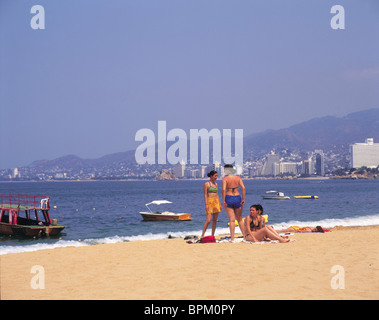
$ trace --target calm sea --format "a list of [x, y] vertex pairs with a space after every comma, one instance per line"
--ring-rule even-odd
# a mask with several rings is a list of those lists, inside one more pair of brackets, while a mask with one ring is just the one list
[[[191, 234], [200, 236], [205, 217], [204, 211], [203, 188], [204, 181], [114, 181], [82, 182], [28, 182], [0, 183], [0, 193], [38, 194], [51, 196], [51, 207], [58, 207], [50, 210], [51, 218], [55, 218], [66, 227], [63, 234], [57, 238], [21, 239], [0, 236], [0, 254], [69, 246], [80, 246], [96, 244], [140, 240], [161, 239], [169, 236], [180, 237]], [[329, 229], [335, 225], [352, 226], [379, 225], [379, 180], [245, 180], [247, 192], [244, 216], [248, 215], [250, 204], [261, 203], [269, 217], [269, 223], [276, 228], [284, 228], [291, 225], [312, 226], [320, 225]], [[192, 221], [182, 222], [144, 222], [139, 212], [147, 210], [145, 204], [154, 200], [171, 200], [174, 204], [159, 209], [192, 214]], [[269, 190], [278, 190], [290, 196], [291, 200], [262, 200], [261, 195]], [[229, 233], [227, 214], [223, 210], [218, 217], [217, 234]], [[295, 200], [291, 197], [295, 195], [319, 195], [319, 200]], [[221, 186], [219, 193], [221, 198]]]

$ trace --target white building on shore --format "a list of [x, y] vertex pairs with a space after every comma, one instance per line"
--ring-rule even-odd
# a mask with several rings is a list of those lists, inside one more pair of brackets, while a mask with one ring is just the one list
[[299, 166], [301, 168], [302, 162], [280, 162], [279, 167], [280, 165], [280, 174], [287, 174], [298, 175], [301, 170], [301, 169], [299, 170]]
[[367, 138], [365, 143], [357, 143], [350, 145], [350, 166], [353, 168], [360, 168], [362, 167], [375, 168], [379, 166], [379, 143], [374, 143], [374, 138]]
[[185, 176], [186, 164], [183, 159], [181, 162], [176, 164], [173, 169], [173, 171], [174, 175], [178, 178], [183, 178]]

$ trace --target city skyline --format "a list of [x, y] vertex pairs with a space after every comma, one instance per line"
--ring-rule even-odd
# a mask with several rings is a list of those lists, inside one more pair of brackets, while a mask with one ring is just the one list
[[[253, 135], [246, 137], [244, 144], [244, 158], [248, 163], [251, 159], [266, 158], [275, 150], [291, 150], [305, 154], [301, 157], [303, 161], [309, 152], [313, 153], [320, 149], [324, 149], [328, 152], [336, 153], [340, 158], [349, 153], [349, 149], [355, 143], [360, 143], [368, 138], [368, 136], [374, 136], [379, 142], [378, 120], [379, 122], [379, 108], [351, 114], [341, 118], [326, 117], [314, 119], [293, 126], [284, 130], [270, 131], [263, 132], [256, 137]], [[111, 166], [118, 171], [117, 166], [138, 166], [138, 162], [135, 161], [135, 150], [130, 150], [125, 152], [120, 152], [103, 156], [97, 159], [82, 159], [75, 155], [68, 155], [50, 160], [39, 159], [28, 165], [31, 167], [47, 167], [46, 171], [48, 172], [52, 166], [58, 168], [63, 172], [65, 168], [70, 171], [78, 166], [86, 170], [87, 167]], [[198, 153], [199, 164], [204, 165], [211, 165], [213, 161], [214, 152], [212, 152], [213, 141], [209, 141], [207, 135], [203, 133], [205, 140], [199, 136], [198, 147], [205, 145], [210, 147], [208, 155], [205, 149], [202, 151], [203, 155]], [[303, 139], [302, 143], [291, 144], [289, 139], [282, 140], [287, 136], [294, 140]], [[188, 165], [196, 163], [189, 161], [191, 158], [183, 159], [181, 158], [180, 162]], [[174, 144], [165, 144], [165, 150], [161, 150], [161, 153], [173, 148]], [[320, 139], [319, 133], [321, 129], [325, 137], [323, 143]], [[211, 161], [204, 163], [200, 161], [204, 155]], [[268, 175], [272, 175], [272, 162], [268, 167]], [[315, 139], [319, 139], [319, 145], [314, 145]], [[160, 164], [157, 161], [152, 170], [153, 170]], [[293, 164], [287, 164], [293, 168], [288, 171], [294, 171]], [[191, 140], [187, 140], [187, 147], [191, 144]], [[279, 167], [274, 170], [287, 171]], [[158, 154], [155, 149], [155, 155], [157, 159]], [[258, 146], [253, 142], [258, 140]], [[188, 148], [189, 155], [191, 153], [190, 148]], [[3, 170], [10, 169], [16, 168], [4, 168]], [[155, 147], [159, 149], [159, 143]], [[273, 163], [278, 161], [276, 157]], [[348, 136], [347, 131], [351, 131]], [[168, 162], [167, 164], [176, 164]], [[265, 169], [261, 168], [263, 173]], [[152, 165], [148, 163], [144, 165]], [[284, 162], [281, 166], [285, 166]], [[18, 166], [22, 168], [26, 166]]]
[[[344, 176], [349, 178], [358, 179], [357, 174], [365, 179], [369, 178], [374, 179], [379, 177], [379, 162], [378, 158], [379, 144], [374, 144], [373, 138], [367, 138], [365, 143], [351, 144], [348, 156], [337, 154], [332, 151], [325, 152], [319, 149], [308, 152], [296, 152], [283, 149], [277, 153], [272, 151], [265, 155], [265, 159], [259, 158], [249, 159], [242, 166], [236, 165], [236, 173], [244, 178], [266, 178], [281, 178], [288, 179], [312, 177], [333, 177]], [[78, 168], [53, 166], [49, 168], [41, 167], [26, 167], [0, 170], [0, 181], [45, 181], [64, 180], [68, 181], [79, 180], [114, 180], [145, 179], [152, 180], [199, 179], [206, 179], [209, 171], [216, 170], [219, 174], [219, 179], [224, 177], [223, 164], [217, 162], [206, 165], [185, 163], [183, 161], [174, 165], [134, 165], [130, 163], [120, 163], [114, 166], [94, 167], [84, 167]], [[353, 166], [352, 157], [369, 160], [369, 163], [364, 163], [362, 167]], [[350, 157], [350, 166], [347, 165]], [[353, 150], [358, 145], [359, 149]], [[375, 146], [375, 151], [371, 148]]]

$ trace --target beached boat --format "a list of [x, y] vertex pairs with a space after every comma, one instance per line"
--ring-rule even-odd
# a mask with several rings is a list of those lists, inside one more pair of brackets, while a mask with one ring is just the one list
[[263, 199], [272, 200], [283, 200], [290, 199], [290, 197], [289, 196], [285, 196], [284, 193], [272, 190], [271, 190], [269, 191], [268, 191], [263, 195], [262, 196]]
[[315, 195], [307, 195], [303, 196], [294, 196], [295, 199], [319, 199], [319, 197]]
[[140, 213], [144, 220], [151, 221], [186, 221], [191, 220], [191, 215], [187, 213], [175, 213], [167, 211], [162, 211], [164, 212], [157, 211], [153, 212], [150, 208], [149, 205], [155, 205], [168, 204], [172, 203], [172, 202], [165, 200], [156, 200], [146, 204], [144, 205], [148, 208], [149, 212], [140, 212]]
[[9, 194], [0, 194], [0, 234], [7, 235], [17, 235], [29, 237], [42, 236], [52, 236], [57, 235], [66, 227], [58, 224], [56, 219], [51, 220], [49, 213], [50, 207], [50, 198], [47, 196], [31, 195]]

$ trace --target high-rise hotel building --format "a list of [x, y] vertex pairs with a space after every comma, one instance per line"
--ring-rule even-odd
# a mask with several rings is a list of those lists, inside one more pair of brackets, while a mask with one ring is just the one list
[[379, 143], [374, 143], [374, 138], [367, 138], [365, 143], [357, 143], [350, 145], [350, 166], [353, 168], [359, 168], [364, 167], [375, 168], [379, 166]]

